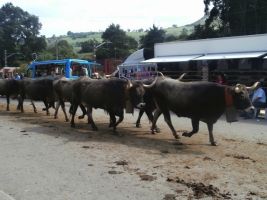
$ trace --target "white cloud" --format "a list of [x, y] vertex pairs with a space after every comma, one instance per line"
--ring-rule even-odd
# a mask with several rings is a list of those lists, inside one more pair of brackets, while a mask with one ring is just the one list
[[[189, 0], [185, 1], [169, 0], [134, 0], [129, 1], [125, 0], [114, 0], [110, 1], [102, 0], [93, 1], [89, 0], [77, 0], [73, 1], [59, 0], [11, 0], [14, 6], [19, 6], [24, 10], [39, 17], [40, 21], [43, 25], [40, 33], [47, 36], [58, 35], [63, 35], [70, 31], [76, 32], [93, 31], [105, 30], [111, 23], [119, 24], [124, 29], [137, 29], [141, 28], [148, 29], [154, 24], [157, 26], [165, 28], [175, 24], [179, 26], [194, 22], [204, 15], [204, 5], [203, 0]], [[0, 5], [11, 1], [5, 0], [0, 0]]]

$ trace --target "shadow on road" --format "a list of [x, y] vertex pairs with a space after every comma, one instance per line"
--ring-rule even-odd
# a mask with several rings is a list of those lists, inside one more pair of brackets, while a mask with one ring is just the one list
[[[53, 119], [53, 115], [46, 116], [44, 112], [33, 113], [28, 107], [26, 113], [14, 112], [0, 111], [0, 116], [3, 117], [8, 116], [12, 118], [12, 121], [17, 122], [26, 123], [30, 125], [24, 129], [23, 132], [29, 134], [39, 133], [48, 135], [54, 137], [64, 137], [69, 142], [73, 141], [80, 142], [92, 141], [106, 143], [116, 143], [148, 150], [157, 150], [160, 152], [165, 152], [177, 154], [191, 154], [200, 155], [205, 153], [196, 147], [203, 146], [208, 146], [210, 149], [210, 145], [207, 143], [203, 145], [190, 143], [182, 143], [171, 137], [169, 132], [165, 133], [164, 132], [154, 135], [150, 134], [149, 127], [139, 128], [135, 128], [133, 122], [131, 123], [124, 121], [117, 127], [117, 133], [112, 132], [112, 128], [108, 128], [108, 122], [109, 118], [108, 114], [104, 119], [101, 115], [101, 122], [97, 116], [95, 121], [99, 129], [98, 131], [92, 131], [90, 125], [86, 123], [86, 120], [78, 120], [76, 116], [76, 128], [71, 128], [69, 122], [65, 122], [62, 115], [59, 119]], [[196, 148], [191, 148], [193, 146]]]

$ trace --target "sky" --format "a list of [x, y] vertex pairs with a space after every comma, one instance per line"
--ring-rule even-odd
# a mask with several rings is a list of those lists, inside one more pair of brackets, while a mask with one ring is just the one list
[[204, 15], [204, 5], [203, 0], [120, 0], [71, 0], [73, 1], [65, 0], [0, 0], [0, 7], [2, 7], [5, 3], [10, 2], [15, 6], [17, 6], [30, 13], [39, 17], [39, 21], [42, 25], [40, 32], [40, 34], [50, 38], [53, 35], [66, 35], [68, 31], [77, 32], [104, 31], [111, 23], [119, 24], [121, 29], [125, 30], [137, 30], [141, 28], [145, 30], [150, 28], [154, 25], [164, 28], [170, 27], [173, 25], [181, 26], [195, 22]]

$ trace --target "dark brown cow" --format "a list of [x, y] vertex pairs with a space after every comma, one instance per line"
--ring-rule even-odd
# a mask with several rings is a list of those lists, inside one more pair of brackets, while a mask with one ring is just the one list
[[[59, 107], [60, 105], [62, 109], [65, 117], [65, 121], [69, 121], [68, 117], [67, 116], [65, 108], [65, 103], [63, 102], [72, 102], [72, 98], [73, 84], [76, 80], [70, 80], [63, 77], [53, 82], [53, 85], [57, 100], [58, 101], [56, 107], [54, 117], [56, 120], [57, 116]], [[80, 107], [83, 113], [83, 115], [78, 117], [81, 119], [82, 117], [83, 119], [86, 114], [86, 110], [85, 107], [81, 104], [80, 103]], [[84, 79], [85, 81], [86, 77], [83, 77], [78, 80]]]
[[[105, 110], [110, 116], [110, 125], [113, 129], [115, 131], [118, 124], [123, 120], [124, 116], [124, 109], [126, 106], [126, 104], [131, 104], [134, 106], [143, 106], [142, 102], [143, 100], [144, 90], [141, 82], [133, 82], [116, 78], [112, 79], [88, 80], [84, 80], [76, 81], [73, 86], [73, 113], [71, 122], [71, 126], [74, 127], [74, 116], [78, 105], [82, 103], [82, 104], [87, 106], [88, 117], [93, 129], [94, 130], [98, 130], [93, 120], [92, 115], [92, 108], [100, 108]], [[120, 116], [117, 122], [115, 116]]]
[[[10, 110], [9, 106], [10, 102], [10, 97], [17, 97], [19, 93], [19, 88], [20, 90], [19, 83], [20, 83], [19, 80], [9, 79], [0, 79], [0, 95], [5, 95], [6, 97], [7, 104], [6, 109], [8, 111]], [[19, 102], [17, 109], [19, 108]]]
[[21, 111], [24, 112], [23, 103], [26, 98], [31, 100], [34, 110], [34, 112], [37, 112], [36, 108], [33, 102], [34, 101], [43, 101], [45, 105], [45, 109], [48, 116], [49, 114], [49, 108], [54, 106], [55, 98], [55, 94], [53, 88], [53, 79], [49, 78], [42, 78], [38, 79], [25, 79], [21, 80], [20, 88], [21, 102]]
[[154, 133], [155, 124], [160, 114], [163, 113], [166, 122], [170, 128], [175, 138], [179, 138], [172, 124], [170, 116], [170, 110], [180, 117], [186, 117], [191, 118], [193, 130], [190, 132], [183, 133], [183, 136], [190, 137], [199, 131], [199, 120], [207, 123], [209, 134], [209, 140], [212, 145], [216, 145], [213, 136], [213, 125], [225, 111], [227, 107], [233, 107], [237, 109], [251, 109], [252, 105], [249, 98], [248, 89], [253, 89], [259, 83], [255, 83], [254, 86], [249, 88], [243, 85], [239, 84], [233, 87], [221, 85], [210, 82], [183, 82], [167, 78], [159, 79], [153, 86], [148, 86], [144, 85], [152, 94], [157, 105], [157, 109], [155, 112], [152, 127], [152, 133]]

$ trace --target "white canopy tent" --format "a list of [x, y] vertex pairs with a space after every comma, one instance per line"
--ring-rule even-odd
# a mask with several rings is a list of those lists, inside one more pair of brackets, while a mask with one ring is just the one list
[[137, 80], [141, 79], [145, 79], [150, 77], [154, 75], [157, 70], [157, 65], [154, 63], [148, 62], [150, 63], [143, 63], [144, 59], [144, 49], [140, 49], [131, 54], [122, 64], [118, 66], [119, 77], [123, 76], [128, 78], [131, 79], [137, 79]]

